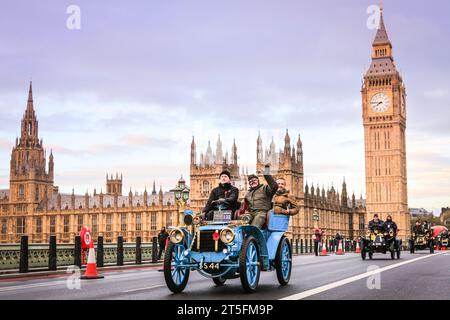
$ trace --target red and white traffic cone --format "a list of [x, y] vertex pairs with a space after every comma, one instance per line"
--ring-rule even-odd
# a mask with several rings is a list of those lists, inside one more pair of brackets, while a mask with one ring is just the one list
[[82, 279], [96, 279], [103, 278], [105, 277], [97, 273], [96, 264], [94, 245], [93, 241], [91, 241], [90, 244], [89, 252], [88, 257], [87, 266], [85, 274], [80, 277]]
[[356, 253], [361, 253], [359, 242], [360, 241], [356, 241]]
[[336, 255], [344, 255], [342, 244], [342, 240], [339, 240], [338, 251], [337, 250]]
[[329, 254], [328, 255], [327, 250], [325, 242], [324, 242], [322, 246], [322, 250], [320, 254], [320, 256], [328, 256]]

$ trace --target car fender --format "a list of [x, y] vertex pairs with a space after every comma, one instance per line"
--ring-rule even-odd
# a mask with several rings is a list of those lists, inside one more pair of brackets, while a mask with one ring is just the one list
[[270, 260], [274, 260], [276, 255], [276, 254], [280, 241], [284, 234], [284, 232], [272, 232], [269, 237], [267, 241], [267, 243], [268, 255]]

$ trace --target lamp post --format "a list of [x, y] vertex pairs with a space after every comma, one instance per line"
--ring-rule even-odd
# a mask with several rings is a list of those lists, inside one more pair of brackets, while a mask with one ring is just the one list
[[314, 224], [315, 229], [316, 228], [318, 227], [319, 215], [318, 210], [315, 208], [313, 209], [313, 213], [312, 218], [314, 222], [315, 220]]
[[184, 213], [186, 206], [187, 202], [189, 199], [189, 187], [186, 186], [185, 181], [182, 176], [181, 177], [176, 187], [169, 191], [174, 192], [174, 194], [177, 205], [179, 216], [179, 223], [177, 223], [181, 226], [184, 226]]
[[178, 211], [179, 219], [178, 217], [179, 222], [179, 226], [184, 226], [184, 219], [183, 215], [185, 203], [181, 193], [179, 190], [175, 191], [175, 198], [177, 203]]

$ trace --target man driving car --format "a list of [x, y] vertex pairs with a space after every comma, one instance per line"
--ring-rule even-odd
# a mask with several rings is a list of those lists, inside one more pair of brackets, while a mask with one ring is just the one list
[[369, 221], [368, 227], [371, 232], [374, 232], [376, 229], [378, 232], [382, 232], [384, 229], [384, 223], [383, 221], [379, 219], [379, 217], [377, 213], [375, 213], [373, 217], [373, 220]]
[[238, 188], [234, 187], [231, 183], [231, 175], [229, 171], [225, 170], [220, 173], [219, 178], [219, 185], [211, 191], [209, 198], [202, 212], [205, 216], [205, 220], [213, 220], [213, 216], [214, 212], [219, 205], [221, 205], [223, 210], [230, 210], [233, 212], [237, 210], [239, 206], [238, 202], [239, 192]]

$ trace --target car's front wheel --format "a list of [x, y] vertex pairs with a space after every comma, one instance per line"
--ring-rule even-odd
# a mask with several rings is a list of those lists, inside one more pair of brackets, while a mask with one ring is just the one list
[[190, 270], [182, 266], [185, 260], [184, 253], [185, 247], [181, 244], [174, 244], [170, 241], [167, 247], [164, 258], [164, 276], [167, 287], [174, 293], [179, 293], [183, 291], [187, 284], [189, 278], [189, 274]]
[[245, 240], [243, 246], [242, 244], [239, 260], [239, 270], [241, 282], [243, 287], [246, 292], [250, 293], [255, 292], [259, 282], [260, 272], [260, 268], [258, 246], [256, 239], [252, 236], [248, 236]]
[[283, 237], [280, 242], [277, 251], [275, 261], [276, 268], [277, 278], [281, 286], [287, 285], [290, 279], [292, 267], [292, 256], [291, 247], [289, 241], [286, 237]]

